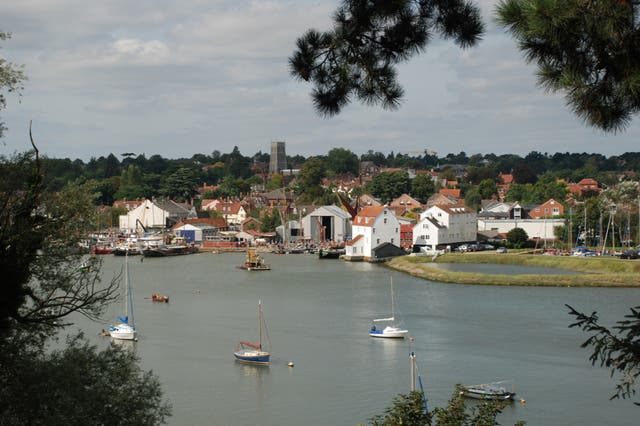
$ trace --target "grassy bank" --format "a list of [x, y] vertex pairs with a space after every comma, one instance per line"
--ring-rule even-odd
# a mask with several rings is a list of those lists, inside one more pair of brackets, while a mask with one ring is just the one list
[[435, 263], [465, 263], [486, 264], [502, 264], [562, 269], [580, 272], [580, 274], [572, 275], [537, 274], [507, 275], [446, 271], [430, 265], [434, 262], [429, 256], [406, 256], [393, 259], [386, 263], [389, 267], [427, 280], [450, 283], [467, 284], [517, 286], [559, 286], [582, 287], [640, 287], [640, 261], [626, 260], [610, 257], [576, 257], [515, 254], [477, 253], [468, 253], [464, 254], [447, 254], [436, 258]]

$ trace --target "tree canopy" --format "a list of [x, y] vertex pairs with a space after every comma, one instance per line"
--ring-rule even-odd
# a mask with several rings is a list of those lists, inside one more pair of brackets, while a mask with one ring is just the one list
[[638, 16], [640, 4], [635, 1], [625, 0], [621, 1], [611, 0], [586, 2], [578, 0], [500, 0], [497, 9], [497, 20], [515, 39], [527, 62], [536, 64], [539, 85], [548, 91], [564, 93], [567, 103], [574, 113], [588, 124], [606, 131], [618, 131], [624, 129], [640, 110], [640, 36]]
[[378, 0], [374, 1], [354, 0], [344, 0], [333, 16], [333, 30], [322, 32], [311, 29], [297, 40], [297, 49], [289, 59], [291, 75], [295, 78], [314, 83], [312, 98], [317, 111], [324, 115], [335, 115], [354, 98], [366, 104], [380, 104], [385, 108], [397, 108], [403, 95], [403, 90], [397, 81], [395, 66], [424, 51], [435, 33], [446, 39], [452, 39], [461, 47], [470, 47], [479, 40], [484, 30], [479, 10], [471, 1], [459, 0], [440, 0], [426, 1], [408, 0], [396, 1]]

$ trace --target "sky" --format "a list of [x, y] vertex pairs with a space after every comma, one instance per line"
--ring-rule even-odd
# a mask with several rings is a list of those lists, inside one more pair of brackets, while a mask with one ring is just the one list
[[1, 30], [13, 35], [0, 46], [0, 58], [23, 66], [28, 78], [20, 95], [9, 94], [0, 118], [9, 129], [0, 143], [0, 156], [29, 149], [29, 121], [39, 150], [49, 157], [79, 159], [130, 153], [185, 159], [195, 154], [230, 153], [236, 145], [244, 156], [270, 151], [271, 141], [286, 141], [286, 155], [324, 155], [333, 148], [346, 148], [359, 155], [371, 150], [385, 153], [412, 153], [434, 150], [442, 157], [449, 153], [525, 155], [532, 151], [552, 154], [557, 152], [598, 153], [608, 156], [638, 151], [640, 116], [623, 133], [609, 134], [588, 126], [571, 112], [561, 94], [550, 94], [536, 86], [535, 68], [525, 63], [513, 40], [493, 22], [495, 0], [479, 0], [488, 31], [478, 46], [463, 51], [451, 41], [434, 39], [423, 54], [398, 67], [398, 81], [406, 91], [400, 108], [394, 111], [352, 103], [337, 117], [323, 118], [314, 111], [310, 95], [311, 85], [291, 78], [287, 61], [295, 49], [295, 40], [308, 29], [329, 30], [338, 1], [320, 1], [107, 0], [10, 0], [0, 2]]

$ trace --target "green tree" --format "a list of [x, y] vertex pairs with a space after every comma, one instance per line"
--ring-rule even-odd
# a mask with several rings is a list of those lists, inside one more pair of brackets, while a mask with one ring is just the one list
[[269, 180], [267, 184], [267, 190], [273, 190], [278, 189], [283, 187], [283, 177], [282, 175], [278, 173], [274, 173]]
[[507, 234], [507, 242], [513, 247], [520, 248], [526, 243], [528, 239], [528, 235], [524, 229], [517, 227], [510, 230]]
[[312, 157], [305, 162], [302, 166], [297, 178], [300, 193], [304, 200], [312, 202], [317, 198], [323, 195], [324, 191], [321, 185], [323, 179], [326, 175], [326, 163], [321, 159], [316, 157]]
[[498, 22], [509, 31], [527, 60], [537, 65], [538, 84], [546, 90], [565, 93], [566, 102], [574, 112], [588, 124], [607, 131], [619, 131], [628, 125], [633, 115], [640, 111], [640, 52], [638, 20], [640, 4], [634, 1], [604, 1], [586, 2], [574, 0], [502, 0], [498, 3], [497, 14]]
[[348, 173], [355, 175], [358, 175], [359, 171], [359, 160], [356, 154], [347, 149], [341, 148], [334, 148], [329, 151], [326, 158], [326, 162], [327, 170], [337, 175]]
[[[9, 93], [18, 92], [23, 89], [22, 85], [26, 78], [23, 71], [23, 67], [9, 62], [2, 58], [0, 58], [0, 112], [6, 108], [6, 100], [4, 92], [5, 91]], [[0, 32], [0, 42], [3, 42], [11, 37], [10, 33]], [[6, 129], [3, 122], [0, 121], [0, 138], [2, 137], [4, 132]]]
[[368, 104], [380, 104], [385, 108], [397, 108], [404, 92], [396, 80], [396, 66], [420, 52], [424, 51], [433, 34], [438, 34], [445, 39], [452, 39], [462, 48], [474, 45], [480, 38], [484, 30], [479, 10], [472, 2], [463, 0], [435, 1], [370, 1], [344, 0], [334, 15], [333, 30], [325, 32], [310, 30], [297, 40], [297, 49], [289, 59], [291, 76], [314, 84], [312, 98], [317, 111], [324, 115], [335, 115], [354, 98]]
[[[116, 277], [108, 283], [101, 283], [100, 259], [93, 258], [91, 271], [82, 271], [78, 269], [82, 255], [77, 249], [80, 239], [95, 226], [96, 210], [93, 206], [95, 182], [73, 183], [56, 194], [44, 192], [38, 151], [34, 147], [34, 152], [19, 155], [9, 159], [0, 158], [0, 205], [5, 206], [0, 211], [0, 268], [5, 275], [0, 301], [0, 424], [68, 424], [72, 425], [127, 424], [162, 424], [170, 413], [170, 407], [162, 401], [162, 393], [158, 379], [150, 373], [142, 373], [133, 354], [115, 346], [99, 353], [79, 336], [72, 340], [62, 349], [51, 351], [51, 341], [70, 321], [70, 314], [81, 314], [92, 319], [98, 318], [108, 304], [116, 299], [120, 277]], [[114, 395], [127, 394], [127, 402], [112, 404]]]
[[277, 226], [281, 225], [282, 223], [279, 211], [274, 207], [273, 209], [265, 211], [262, 217], [260, 225], [260, 232], [274, 232]]
[[430, 175], [424, 173], [420, 173], [415, 176], [411, 181], [411, 190], [410, 192], [412, 196], [422, 203], [426, 203], [429, 197], [435, 193], [435, 187]]
[[[591, 335], [580, 347], [592, 347], [593, 351], [589, 358], [594, 366], [597, 362], [602, 367], [610, 368], [612, 377], [615, 373], [621, 374], [621, 378], [616, 386], [616, 393], [609, 399], [622, 398], [630, 398], [635, 395], [636, 391], [635, 387], [640, 376], [640, 326], [640, 305], [630, 309], [631, 313], [626, 315], [624, 320], [617, 321], [616, 325], [611, 328], [602, 325], [596, 311], [589, 315], [576, 311], [573, 307], [566, 305], [569, 310], [569, 314], [575, 317], [576, 322], [572, 323], [569, 327], [577, 327]], [[633, 404], [640, 406], [640, 401]]]
[[480, 205], [483, 198], [478, 189], [474, 188], [465, 193], [464, 202], [465, 200], [465, 205], [477, 211]]
[[[392, 406], [386, 408], [384, 414], [374, 416], [370, 421], [371, 426], [488, 426], [498, 426], [497, 417], [505, 407], [505, 402], [490, 400], [485, 401], [471, 407], [467, 406], [459, 388], [458, 387], [449, 401], [447, 407], [438, 407], [429, 412], [425, 411], [425, 404], [422, 392], [413, 391], [408, 394], [399, 394], [394, 398]], [[526, 422], [518, 421], [516, 425], [522, 426]]]
[[197, 171], [186, 167], [181, 167], [170, 175], [166, 177], [161, 188], [161, 193], [166, 196], [181, 201], [190, 201], [192, 197], [198, 193], [198, 188], [200, 180]]
[[410, 182], [408, 174], [406, 171], [398, 171], [394, 172], [384, 172], [375, 176], [367, 186], [368, 191], [374, 196], [380, 198], [383, 203], [387, 203], [401, 195], [410, 191]]
[[497, 185], [493, 179], [483, 179], [479, 184], [477, 190], [482, 198], [483, 199], [490, 199], [493, 195], [497, 194]]

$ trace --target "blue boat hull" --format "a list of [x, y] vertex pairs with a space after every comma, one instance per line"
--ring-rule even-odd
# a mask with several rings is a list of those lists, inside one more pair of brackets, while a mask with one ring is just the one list
[[264, 355], [242, 355], [234, 352], [235, 359], [240, 362], [256, 364], [268, 364], [270, 361], [270, 354]]

